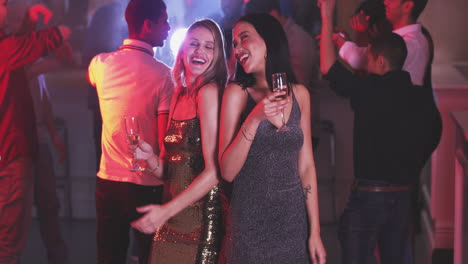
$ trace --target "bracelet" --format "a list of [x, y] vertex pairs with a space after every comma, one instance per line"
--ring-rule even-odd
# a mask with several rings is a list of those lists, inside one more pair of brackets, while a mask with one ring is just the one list
[[343, 40], [347, 41], [347, 39], [344, 33], [343, 32], [339, 32], [337, 33]]
[[[251, 133], [249, 133], [245, 127], [246, 126], [242, 126], [241, 129], [240, 128], [242, 134], [247, 141], [251, 141], [251, 143], [254, 139], [254, 137], [256, 136]], [[249, 135], [250, 136], [253, 138], [249, 139], [246, 134], [250, 134]]]
[[146, 169], [149, 171], [154, 173], [154, 172], [158, 170], [160, 165], [158, 161], [157, 162], [158, 158], [157, 157], [155, 158], [157, 165], [155, 168], [151, 169]]

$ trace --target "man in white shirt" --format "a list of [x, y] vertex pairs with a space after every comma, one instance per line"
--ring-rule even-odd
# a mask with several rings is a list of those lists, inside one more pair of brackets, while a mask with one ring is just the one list
[[[409, 71], [413, 85], [423, 85], [424, 81], [424, 76], [429, 59], [429, 44], [421, 29], [421, 24], [416, 23], [419, 16], [422, 12], [427, 4], [427, 0], [385, 0], [384, 3], [386, 10], [386, 16], [393, 27], [393, 32], [402, 36], [407, 46], [408, 55], [402, 70]], [[354, 42], [346, 41], [340, 48], [339, 54], [341, 58], [348, 62], [352, 68], [360, 70], [365, 70], [365, 65], [367, 65], [367, 47], [358, 47]]]
[[[169, 68], [154, 58], [153, 47], [162, 47], [170, 29], [165, 5], [162, 0], [131, 0], [127, 7], [125, 14], [130, 36], [117, 51], [97, 55], [91, 60], [88, 73], [90, 84], [96, 87], [103, 121], [102, 142], [102, 153], [96, 188], [97, 234], [97, 263], [125, 264], [128, 245], [130, 222], [135, 220], [140, 216], [136, 211], [136, 207], [148, 204], [161, 203], [162, 183], [150, 173], [143, 171], [131, 172], [133, 158], [128, 146], [124, 117], [135, 116], [139, 121], [139, 135], [159, 151], [166, 126], [173, 86]], [[139, 249], [139, 262], [146, 264], [153, 236], [135, 231]]]

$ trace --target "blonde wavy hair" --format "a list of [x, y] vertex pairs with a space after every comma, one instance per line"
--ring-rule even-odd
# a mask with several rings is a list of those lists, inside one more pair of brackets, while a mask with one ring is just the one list
[[183, 60], [183, 50], [187, 40], [187, 36], [184, 40], [177, 54], [174, 66], [172, 71], [172, 75], [175, 85], [177, 95], [185, 92], [191, 96], [196, 96], [201, 87], [212, 82], [216, 83], [220, 89], [224, 89], [227, 79], [227, 71], [224, 48], [224, 39], [220, 28], [217, 23], [209, 19], [203, 19], [192, 24], [189, 28], [186, 36], [195, 29], [201, 27], [205, 28], [210, 31], [214, 39], [214, 53], [213, 60], [206, 70], [206, 71], [196, 78], [193, 85], [193, 89], [187, 89], [185, 74], [185, 66]]

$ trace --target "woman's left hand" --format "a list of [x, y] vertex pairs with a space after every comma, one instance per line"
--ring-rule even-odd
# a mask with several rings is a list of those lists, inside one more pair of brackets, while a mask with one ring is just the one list
[[145, 213], [142, 217], [131, 223], [131, 226], [136, 229], [143, 233], [149, 234], [153, 234], [156, 230], [166, 223], [170, 216], [167, 209], [162, 205], [151, 204], [146, 206], [138, 207], [137, 210], [140, 213]]
[[326, 252], [320, 237], [319, 235], [311, 235], [308, 242], [309, 243], [309, 247], [310, 255], [313, 264], [325, 264], [326, 262]]

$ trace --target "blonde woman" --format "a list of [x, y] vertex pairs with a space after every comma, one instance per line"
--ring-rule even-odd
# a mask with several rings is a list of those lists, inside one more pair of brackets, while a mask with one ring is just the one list
[[177, 88], [171, 104], [170, 119], [164, 141], [164, 149], [159, 157], [155, 156], [150, 146], [142, 140], [135, 152], [136, 158], [146, 160], [148, 168], [157, 177], [166, 176], [164, 188], [162, 205], [150, 205], [137, 208], [138, 212], [146, 214], [131, 225], [144, 233], [156, 232], [150, 255], [150, 263], [155, 264], [167, 263], [190, 264], [201, 263], [206, 264], [217, 263], [222, 237], [222, 193], [219, 184], [216, 154], [217, 150], [218, 118], [221, 92], [226, 82], [227, 76], [222, 34], [217, 24], [210, 20], [200, 20], [191, 26], [178, 53], [173, 71], [173, 77]]

